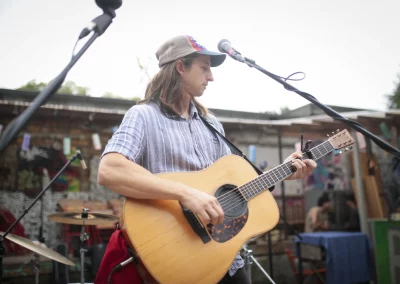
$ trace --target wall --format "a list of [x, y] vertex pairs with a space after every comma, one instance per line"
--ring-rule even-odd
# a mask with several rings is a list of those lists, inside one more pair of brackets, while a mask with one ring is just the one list
[[[40, 199], [21, 221], [27, 236], [32, 239], [38, 239], [42, 204], [43, 204], [43, 230], [47, 245], [53, 245], [62, 238], [59, 225], [48, 221], [47, 216], [58, 212], [57, 204], [60, 199], [107, 200], [120, 197], [97, 184], [97, 168], [102, 150], [112, 134], [113, 121], [94, 121], [90, 123], [81, 116], [71, 113], [70, 117], [40, 117], [31, 121], [0, 157], [0, 206], [8, 210], [16, 217], [21, 216], [34, 199], [72, 156], [78, 148], [82, 153], [88, 166], [88, 170], [83, 170], [77, 158], [59, 177], [46, 192], [43, 196], [43, 203]], [[71, 155], [64, 155], [63, 149], [63, 137], [71, 137]], [[102, 147], [99, 151], [93, 148], [92, 133], [99, 133]], [[30, 133], [30, 146], [25, 150], [22, 149], [24, 133]], [[9, 122], [3, 120], [0, 123], [5, 125]], [[46, 169], [50, 176], [45, 175]]]

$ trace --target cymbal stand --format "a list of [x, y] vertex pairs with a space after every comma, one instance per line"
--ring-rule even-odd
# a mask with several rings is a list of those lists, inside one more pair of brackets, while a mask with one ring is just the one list
[[246, 269], [247, 272], [249, 277], [250, 283], [252, 282], [251, 275], [251, 264], [254, 262], [262, 272], [269, 280], [272, 284], [276, 284], [275, 283], [273, 280], [258, 262], [253, 256], [252, 251], [252, 250], [247, 249], [247, 245], [245, 244], [242, 248], [244, 252], [244, 258]]
[[31, 261], [33, 265], [33, 269], [35, 274], [35, 284], [39, 284], [40, 267], [39, 256], [39, 254], [35, 252], [33, 255], [34, 257]]
[[86, 233], [85, 228], [85, 219], [89, 218], [88, 217], [88, 213], [89, 209], [85, 208], [83, 208], [82, 211], [82, 217], [83, 223], [81, 228], [80, 241], [80, 248], [81, 268], [81, 284], [84, 284], [85, 282], [85, 271], [84, 267], [85, 261], [85, 254], [87, 251], [84, 247], [84, 242], [88, 240], [89, 239], [89, 235]]
[[4, 233], [0, 238], [0, 284], [2, 283], [3, 277], [3, 260], [5, 252], [5, 249], [3, 245], [3, 242], [6, 237], [12, 230], [29, 211], [36, 203], [42, 196], [46, 191], [54, 182], [58, 177], [75, 159], [79, 158], [81, 162], [83, 169], [86, 169], [86, 165], [83, 159], [82, 153], [78, 150], [77, 150], [75, 155], [71, 157], [68, 161], [53, 178], [48, 184], [38, 195], [32, 202], [28, 207], [14, 222]]

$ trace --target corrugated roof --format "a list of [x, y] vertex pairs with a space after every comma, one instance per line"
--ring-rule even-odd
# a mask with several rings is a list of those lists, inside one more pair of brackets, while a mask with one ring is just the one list
[[[252, 124], [258, 125], [285, 126], [289, 126], [299, 124], [308, 124], [310, 125], [327, 122], [334, 122], [335, 120], [327, 114], [322, 115], [317, 115], [305, 117], [298, 118], [282, 119], [274, 120], [240, 119], [234, 118], [218, 117], [222, 122], [229, 123]], [[362, 118], [373, 118], [386, 119], [390, 115], [400, 116], [400, 110], [388, 110], [386, 111], [355, 111], [351, 112], [339, 113], [343, 116], [348, 119], [355, 120]]]
[[[56, 94], [44, 105], [40, 108], [78, 112], [101, 113], [123, 115], [136, 102], [127, 100], [104, 98], [90, 97], [86, 97], [70, 95], [62, 95]], [[283, 116], [272, 115], [267, 113], [257, 113], [212, 109], [211, 110], [223, 124], [237, 124], [248, 125], [271, 126], [314, 125], [319, 125], [325, 123], [335, 122], [335, 120], [326, 114], [314, 115], [305, 117], [291, 118], [286, 118], [278, 119]], [[31, 92], [0, 89], [0, 105], [20, 106], [25, 107], [29, 106], [33, 100], [37, 96], [37, 92]], [[400, 110], [375, 111], [371, 110], [361, 110], [357, 111], [342, 112], [341, 115], [352, 120], [358, 120], [359, 118], [390, 119], [390, 116], [400, 116]], [[317, 108], [313, 104], [312, 108]]]

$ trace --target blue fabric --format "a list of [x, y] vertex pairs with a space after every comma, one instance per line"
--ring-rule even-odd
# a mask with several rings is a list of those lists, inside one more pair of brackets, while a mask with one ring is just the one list
[[[316, 232], [314, 233], [303, 233], [299, 235], [304, 239], [301, 242], [312, 245], [325, 247], [326, 253], [326, 267], [327, 271], [326, 276], [326, 284], [352, 284], [354, 283], [369, 281], [372, 277], [372, 263], [370, 249], [370, 244], [368, 238], [365, 234], [357, 232]], [[296, 242], [300, 241], [296, 236]]]

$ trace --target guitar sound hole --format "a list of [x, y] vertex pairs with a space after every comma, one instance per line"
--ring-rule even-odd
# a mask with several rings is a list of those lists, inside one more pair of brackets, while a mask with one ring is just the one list
[[224, 212], [225, 216], [233, 218], [238, 217], [242, 215], [246, 212], [247, 208], [247, 202], [244, 198], [240, 191], [234, 185], [226, 184], [217, 189], [215, 194]]

